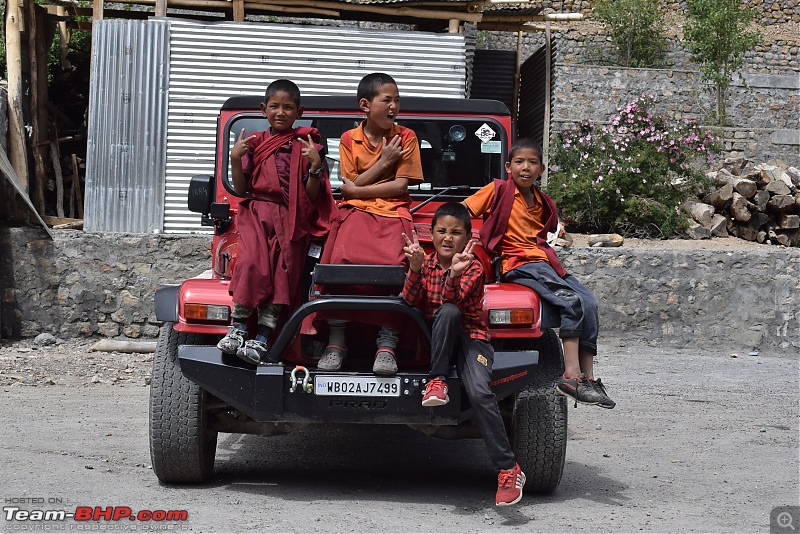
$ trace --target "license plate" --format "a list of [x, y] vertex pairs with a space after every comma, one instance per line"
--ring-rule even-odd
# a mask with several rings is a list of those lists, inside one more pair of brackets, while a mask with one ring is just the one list
[[396, 377], [392, 378], [332, 376], [318, 375], [314, 381], [314, 391], [316, 395], [329, 396], [387, 397], [400, 397], [400, 379]]

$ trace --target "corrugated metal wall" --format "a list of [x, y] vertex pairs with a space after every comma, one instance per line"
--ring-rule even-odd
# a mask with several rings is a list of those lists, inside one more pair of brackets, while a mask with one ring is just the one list
[[107, 19], [94, 23], [87, 154], [85, 228], [91, 231], [150, 232], [208, 232], [199, 225], [199, 216], [186, 210], [186, 195], [190, 176], [214, 172], [216, 119], [220, 106], [228, 97], [239, 94], [262, 94], [269, 82], [282, 77], [293, 79], [305, 95], [352, 94], [355, 103], [355, 90], [359, 80], [369, 72], [384, 71], [396, 78], [402, 95], [457, 97], [465, 96], [465, 40], [462, 34], [439, 34], [420, 32], [393, 32], [347, 28], [224, 22], [207, 24], [172, 19], [140, 21]]
[[[546, 81], [546, 47], [542, 46], [535, 52], [522, 64], [520, 74], [520, 102], [518, 120], [517, 137], [531, 137], [544, 147], [544, 136], [550, 133], [544, 131], [546, 96], [546, 91], [550, 91], [552, 97], [552, 82], [550, 87], [545, 87]], [[551, 58], [554, 59], [556, 50], [555, 41], [551, 45]], [[552, 66], [555, 61], [550, 61]]]
[[500, 50], [475, 50], [473, 73], [470, 97], [476, 99], [492, 99], [502, 101], [508, 108], [513, 110], [514, 87], [516, 71], [516, 52]]
[[199, 227], [199, 216], [186, 210], [186, 193], [191, 175], [210, 174], [214, 169], [216, 119], [220, 106], [228, 97], [238, 94], [262, 94], [269, 83], [277, 78], [288, 78], [297, 83], [304, 95], [353, 94], [354, 108], [356, 85], [365, 74], [380, 71], [392, 75], [398, 83], [401, 96], [465, 97], [465, 40], [461, 34], [439, 34], [420, 32], [393, 32], [347, 28], [241, 23], [200, 24], [186, 21], [170, 20], [170, 73], [164, 232], [208, 231]]
[[107, 20], [95, 21], [93, 26], [90, 95], [89, 103], [84, 228], [88, 231], [147, 233], [161, 230], [163, 218], [163, 186], [165, 178], [167, 89], [169, 61], [168, 46], [168, 24], [164, 21]]

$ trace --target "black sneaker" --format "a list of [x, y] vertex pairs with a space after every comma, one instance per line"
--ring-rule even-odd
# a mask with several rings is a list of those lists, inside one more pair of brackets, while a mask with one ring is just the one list
[[247, 330], [240, 328], [238, 325], [230, 326], [228, 333], [218, 342], [217, 347], [219, 349], [224, 353], [229, 354], [236, 354], [239, 349], [244, 345], [247, 334]]
[[589, 380], [596, 392], [600, 394], [602, 398], [597, 404], [599, 406], [603, 408], [609, 409], [613, 409], [616, 404], [608, 395], [606, 391], [604, 386], [601, 381], [599, 377], [594, 380]]
[[556, 390], [560, 393], [575, 400], [575, 406], [579, 403], [591, 405], [599, 405], [603, 399], [603, 395], [595, 389], [594, 385], [582, 374], [578, 377], [568, 378], [563, 375], [556, 386]]

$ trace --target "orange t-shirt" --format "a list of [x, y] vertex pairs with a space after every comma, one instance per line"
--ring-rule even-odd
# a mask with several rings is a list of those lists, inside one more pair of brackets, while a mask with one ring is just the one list
[[[541, 195], [537, 189], [533, 187], [534, 197], [534, 204], [529, 206], [519, 190], [515, 190], [512, 208], [505, 232], [498, 245], [498, 250], [501, 260], [501, 272], [505, 273], [523, 264], [531, 262], [548, 261], [545, 252], [536, 245], [536, 237], [543, 229], [543, 201]], [[464, 201], [472, 214], [478, 217], [483, 216], [490, 209], [494, 195], [494, 183], [489, 183]]]
[[[359, 126], [344, 133], [340, 140], [340, 172], [342, 177], [353, 180], [374, 165], [381, 156], [382, 146], [373, 147], [364, 133], [363, 128], [365, 121]], [[411, 186], [423, 182], [420, 148], [414, 130], [395, 124], [385, 135], [388, 143], [395, 135], [400, 135], [403, 149], [411, 148], [393, 167], [389, 169], [373, 183], [381, 183], [390, 181], [396, 178], [406, 178]], [[363, 211], [386, 217], [401, 217], [411, 220], [409, 210], [411, 198], [406, 194], [401, 196], [389, 198], [355, 199], [348, 200], [343, 203]]]

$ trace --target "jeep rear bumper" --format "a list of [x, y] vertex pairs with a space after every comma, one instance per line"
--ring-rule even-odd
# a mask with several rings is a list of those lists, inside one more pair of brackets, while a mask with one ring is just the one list
[[[428, 374], [401, 372], [392, 378], [392, 395], [349, 393], [345, 395], [330, 394], [324, 391], [323, 381], [331, 379], [362, 379], [369, 383], [377, 377], [370, 373], [318, 371], [284, 364], [263, 364], [254, 369], [234, 356], [226, 355], [214, 346], [181, 345], [177, 350], [182, 374], [230, 406], [258, 422], [411, 424], [456, 425], [471, 417], [468, 400], [464, 396], [454, 369], [448, 379], [450, 404], [435, 408], [424, 408], [420, 404]], [[498, 399], [507, 397], [532, 382], [538, 360], [538, 351], [496, 352], [492, 375], [492, 387]]]

